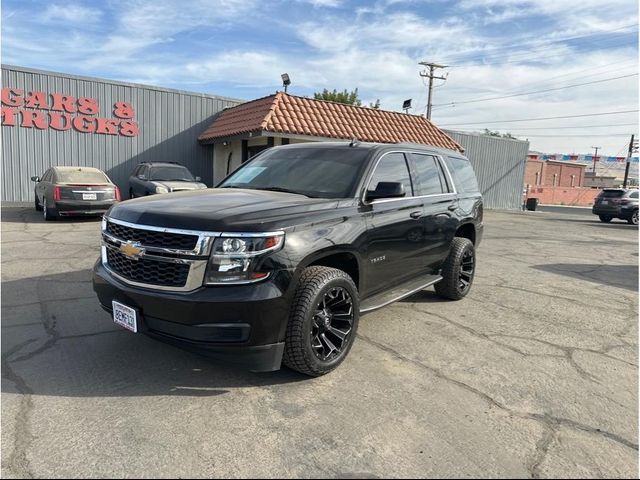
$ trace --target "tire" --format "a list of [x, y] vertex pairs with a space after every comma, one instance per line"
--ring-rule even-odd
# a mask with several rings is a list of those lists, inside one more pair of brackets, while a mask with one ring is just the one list
[[133, 192], [133, 191], [131, 188], [129, 191], [129, 199], [131, 199], [135, 198]]
[[608, 215], [599, 215], [599, 218], [601, 222], [606, 223], [610, 223], [613, 217]]
[[[317, 377], [328, 373], [338, 367], [349, 353], [357, 332], [359, 317], [359, 299], [357, 289], [351, 277], [341, 270], [320, 266], [312, 266], [303, 270], [291, 307], [285, 337], [284, 364], [291, 369], [310, 376]], [[341, 338], [332, 331], [340, 331]]]
[[40, 204], [36, 193], [35, 198], [35, 210], [38, 211], [42, 211], [43, 209], [43, 208]]
[[471, 289], [475, 272], [475, 249], [473, 244], [468, 238], [454, 237], [450, 252], [442, 267], [442, 280], [435, 284], [435, 291], [441, 297], [452, 300], [459, 300], [465, 297]]
[[43, 200], [43, 204], [42, 207], [44, 219], [46, 221], [51, 221], [56, 220], [57, 216], [56, 214], [52, 212], [52, 210], [47, 207], [47, 203], [46, 196]]
[[638, 209], [637, 209], [633, 211], [631, 217], [627, 220], [629, 224], [636, 225], [637, 227], [638, 223]]

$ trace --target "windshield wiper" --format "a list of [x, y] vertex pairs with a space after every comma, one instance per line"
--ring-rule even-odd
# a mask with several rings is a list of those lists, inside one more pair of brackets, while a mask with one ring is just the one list
[[305, 196], [309, 198], [312, 198], [312, 196], [304, 193], [293, 190], [287, 189], [287, 188], [272, 186], [274, 187], [251, 187], [254, 189], [260, 190], [271, 191], [301, 195]]

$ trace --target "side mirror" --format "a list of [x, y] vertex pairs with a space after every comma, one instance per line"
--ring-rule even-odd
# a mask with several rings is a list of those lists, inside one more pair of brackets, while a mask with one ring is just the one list
[[399, 182], [379, 182], [377, 185], [375, 190], [371, 191], [372, 190], [367, 191], [366, 199], [370, 201], [372, 200], [390, 198], [395, 198], [404, 197], [406, 194], [405, 189], [403, 183]]
[[198, 183], [199, 182], [201, 181], [201, 177], [200, 176], [196, 176], [195, 179]]
[[36, 182], [40, 182], [40, 177], [38, 176], [32, 176], [31, 179], [31, 181]]
[[147, 179], [146, 175], [140, 174], [142, 175], [138, 175], [138, 178], [141, 180], [146, 181]]

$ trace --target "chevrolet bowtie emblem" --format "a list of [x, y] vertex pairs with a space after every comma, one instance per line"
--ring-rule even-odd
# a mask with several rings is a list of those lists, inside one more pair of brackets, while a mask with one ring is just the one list
[[131, 259], [135, 259], [136, 260], [140, 258], [145, 253], [145, 249], [140, 246], [141, 243], [128, 241], [129, 242], [122, 243], [119, 248], [120, 253]]

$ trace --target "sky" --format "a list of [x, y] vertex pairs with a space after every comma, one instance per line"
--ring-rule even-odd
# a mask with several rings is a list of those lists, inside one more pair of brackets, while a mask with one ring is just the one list
[[2, 63], [167, 87], [250, 100], [282, 89], [280, 75], [286, 71], [293, 80], [288, 93], [307, 96], [323, 89], [358, 89], [364, 104], [380, 100], [382, 109], [400, 111], [404, 100], [411, 97], [414, 115], [426, 113], [427, 89], [418, 61], [427, 61], [449, 66], [436, 72], [447, 80], [435, 80], [432, 120], [440, 127], [466, 131], [482, 131], [486, 128], [530, 140], [530, 149], [550, 153], [591, 153], [596, 145], [604, 155], [625, 155], [630, 135], [638, 132], [638, 3], [634, 0], [383, 0], [371, 2], [343, 0], [165, 0], [159, 1], [125, 0], [80, 1], [2, 0], [1, 51]]

